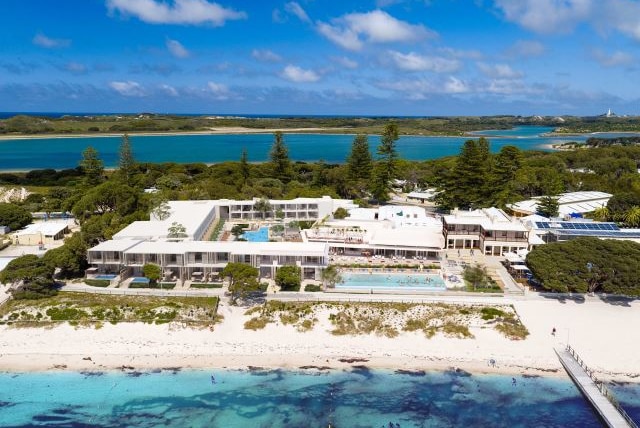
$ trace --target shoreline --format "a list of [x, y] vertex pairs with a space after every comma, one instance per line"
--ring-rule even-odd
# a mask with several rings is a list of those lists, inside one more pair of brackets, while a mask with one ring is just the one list
[[[399, 330], [399, 334], [393, 338], [368, 334], [351, 336], [334, 335], [328, 312], [317, 312], [318, 324], [312, 330], [301, 332], [291, 325], [285, 325], [278, 321], [256, 331], [245, 329], [244, 323], [252, 317], [245, 314], [247, 308], [220, 305], [219, 312], [223, 321], [212, 330], [187, 327], [177, 323], [156, 325], [140, 323], [105, 324], [91, 327], [77, 327], [62, 323], [53, 327], [23, 328], [0, 325], [0, 371], [14, 372], [62, 370], [73, 371], [144, 370], [154, 370], [172, 367], [188, 369], [247, 369], [251, 366], [275, 369], [299, 370], [303, 367], [343, 370], [357, 365], [375, 369], [419, 371], [444, 371], [458, 369], [475, 374], [542, 376], [568, 378], [554, 350], [569, 343], [600, 379], [640, 383], [640, 368], [637, 357], [640, 346], [640, 331], [634, 328], [640, 321], [640, 301], [634, 301], [625, 306], [612, 305], [601, 301], [541, 300], [512, 301], [515, 312], [531, 334], [525, 340], [510, 340], [494, 329], [475, 325], [469, 325], [473, 338], [464, 339], [439, 333], [428, 339], [423, 333]], [[496, 368], [490, 366], [490, 360], [495, 360]], [[556, 335], [551, 334], [552, 327], [558, 331]]]

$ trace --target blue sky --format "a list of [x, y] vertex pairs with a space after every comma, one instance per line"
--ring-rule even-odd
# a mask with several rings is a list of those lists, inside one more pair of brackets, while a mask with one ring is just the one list
[[0, 24], [0, 111], [65, 112], [132, 112], [236, 114], [414, 115], [419, 116], [516, 114], [529, 115], [597, 115], [609, 108], [620, 114], [640, 114], [640, 73], [636, 64], [640, 55], [640, 0], [317, 0], [281, 1], [259, 0], [214, 1], [200, 0], [3, 0]]

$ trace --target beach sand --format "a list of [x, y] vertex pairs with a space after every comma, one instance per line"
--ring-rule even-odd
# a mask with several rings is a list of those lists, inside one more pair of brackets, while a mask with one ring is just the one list
[[[455, 339], [438, 334], [429, 340], [422, 333], [404, 332], [394, 339], [372, 335], [350, 336], [334, 336], [329, 331], [329, 320], [323, 320], [310, 332], [297, 332], [294, 327], [271, 324], [259, 331], [245, 330], [243, 324], [249, 317], [244, 315], [246, 308], [221, 306], [220, 311], [226, 319], [213, 330], [184, 328], [178, 325], [107, 324], [98, 329], [65, 325], [49, 328], [15, 328], [0, 326], [0, 371], [67, 370], [90, 370], [176, 368], [216, 368], [245, 369], [250, 366], [293, 369], [310, 366], [340, 369], [356, 365], [378, 368], [413, 370], [446, 370], [456, 368], [475, 373], [520, 374], [548, 376], [566, 376], [553, 350], [554, 346], [564, 346], [568, 340], [600, 378], [622, 381], [640, 381], [640, 302], [633, 302], [626, 306], [610, 304], [594, 299], [583, 302], [533, 299], [514, 302], [514, 306], [531, 335], [525, 340], [509, 340], [493, 329], [472, 328], [475, 339]], [[488, 365], [491, 358], [497, 362], [495, 368]], [[550, 333], [555, 326], [557, 331], [555, 336]]]

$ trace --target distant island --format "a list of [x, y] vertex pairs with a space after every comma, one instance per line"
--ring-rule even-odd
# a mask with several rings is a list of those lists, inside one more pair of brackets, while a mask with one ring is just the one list
[[579, 134], [597, 132], [640, 132], [640, 117], [611, 117], [603, 116], [585, 117], [563, 116], [512, 116], [424, 117], [351, 117], [310, 116], [254, 117], [205, 115], [199, 116], [185, 115], [141, 113], [139, 114], [44, 115], [16, 114], [0, 121], [0, 136], [41, 135], [88, 135], [122, 133], [253, 133], [260, 132], [269, 133], [275, 130], [298, 132], [355, 134], [359, 133], [379, 134], [390, 120], [397, 122], [404, 135], [463, 136], [471, 132], [490, 129], [499, 130], [525, 125], [549, 126], [554, 128], [553, 134]]

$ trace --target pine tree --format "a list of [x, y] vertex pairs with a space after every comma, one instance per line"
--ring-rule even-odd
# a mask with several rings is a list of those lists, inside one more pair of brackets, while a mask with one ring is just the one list
[[270, 158], [275, 177], [284, 182], [289, 181], [291, 174], [291, 166], [286, 145], [284, 144], [282, 132], [278, 131], [274, 133], [274, 141], [270, 153]]
[[559, 207], [558, 198], [553, 196], [544, 196], [540, 198], [537, 207], [537, 214], [549, 218], [558, 216], [559, 211]]
[[397, 124], [391, 123], [386, 125], [381, 136], [381, 142], [377, 149], [377, 153], [379, 157], [374, 170], [374, 175], [372, 185], [372, 193], [375, 199], [381, 202], [388, 201], [391, 188], [391, 180], [395, 177], [397, 165], [398, 154], [396, 148], [396, 142], [399, 137]]
[[473, 209], [491, 205], [490, 197], [491, 185], [489, 178], [490, 164], [489, 141], [483, 138], [478, 140], [469, 140], [465, 142], [457, 159], [454, 167], [446, 177], [442, 186], [444, 191], [438, 198], [440, 204], [447, 208]]
[[351, 151], [347, 159], [347, 165], [350, 178], [355, 180], [362, 179], [367, 180], [371, 177], [372, 159], [369, 149], [369, 145], [367, 135], [363, 134], [357, 134], [352, 143]]
[[130, 143], [128, 134], [124, 134], [123, 137], [119, 152], [119, 160], [118, 164], [119, 168], [118, 172], [121, 177], [126, 184], [130, 185], [136, 166], [136, 162], [133, 155], [132, 148]]
[[240, 171], [243, 179], [243, 183], [247, 183], [246, 182], [250, 176], [250, 166], [248, 162], [248, 155], [247, 150], [243, 148], [242, 153], [241, 151], [240, 166]]
[[503, 207], [507, 204], [515, 201], [518, 197], [515, 187], [515, 182], [516, 176], [522, 165], [522, 153], [516, 146], [504, 146], [496, 156], [491, 173], [491, 180], [492, 184], [489, 190], [492, 194], [490, 200], [495, 206]]
[[98, 153], [96, 149], [90, 146], [82, 152], [82, 159], [79, 165], [85, 176], [85, 183], [90, 186], [94, 186], [103, 181], [104, 165], [102, 160], [98, 157]]

